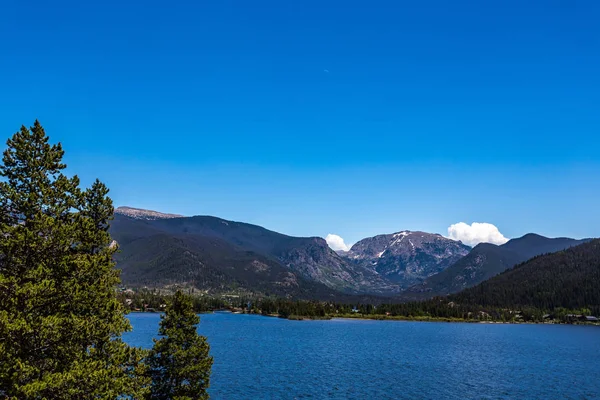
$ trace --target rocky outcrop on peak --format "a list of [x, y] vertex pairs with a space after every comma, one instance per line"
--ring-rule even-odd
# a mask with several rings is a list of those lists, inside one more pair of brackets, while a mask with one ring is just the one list
[[114, 210], [115, 214], [123, 215], [131, 218], [145, 220], [169, 219], [176, 218], [182, 218], [184, 215], [162, 213], [160, 212], [149, 210], [134, 208], [125, 206], [121, 206]]
[[350, 263], [375, 272], [385, 279], [395, 283], [401, 288], [406, 288], [421, 282], [427, 278], [444, 270], [469, 253], [471, 248], [463, 243], [446, 238], [440, 235], [417, 231], [403, 231], [395, 233], [379, 235], [361, 240], [354, 245], [342, 257]]

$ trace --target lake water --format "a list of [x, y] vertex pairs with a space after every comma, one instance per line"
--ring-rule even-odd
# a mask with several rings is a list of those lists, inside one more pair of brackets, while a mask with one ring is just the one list
[[[243, 399], [600, 399], [600, 327], [589, 326], [541, 325], [517, 325], [346, 320], [316, 321], [294, 321], [250, 315], [216, 313], [201, 315], [199, 332], [208, 337], [214, 361], [210, 392], [212, 399], [238, 400]], [[158, 328], [159, 314], [137, 313], [129, 316], [135, 331], [125, 334], [125, 341], [136, 346], [150, 347]]]

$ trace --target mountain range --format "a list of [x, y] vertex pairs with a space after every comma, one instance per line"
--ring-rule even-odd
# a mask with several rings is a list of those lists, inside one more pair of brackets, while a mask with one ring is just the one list
[[125, 285], [168, 288], [173, 286], [194, 288], [210, 293], [257, 293], [291, 298], [334, 299], [350, 295], [393, 296], [398, 299], [419, 299], [456, 292], [475, 285], [537, 255], [559, 251], [586, 241], [563, 238], [550, 239], [539, 235], [529, 234], [500, 246], [483, 243], [472, 248], [437, 234], [415, 231], [403, 231], [366, 238], [358, 242], [347, 252], [336, 252], [330, 249], [325, 240], [319, 237], [294, 237], [271, 231], [260, 226], [208, 216], [187, 217], [128, 207], [117, 208], [109, 231], [120, 247], [115, 259]]
[[317, 237], [298, 238], [280, 234], [255, 225], [231, 221], [209, 216], [180, 217], [127, 207], [117, 209], [109, 232], [117, 242], [120, 250], [115, 257], [124, 284], [131, 285], [158, 286], [183, 285], [214, 292], [233, 291], [246, 291], [297, 297], [326, 297], [342, 293], [378, 293], [395, 291], [395, 287], [385, 281], [374, 271], [359, 268], [347, 263], [329, 247], [324, 239]]
[[518, 264], [538, 255], [560, 251], [586, 242], [591, 239], [578, 240], [567, 238], [549, 238], [535, 234], [527, 234], [522, 237], [510, 240], [501, 246], [488, 243], [482, 243], [477, 245], [464, 257], [443, 271], [427, 279], [423, 283], [409, 288], [408, 293], [413, 294], [420, 294], [417, 298], [429, 297], [458, 292], [466, 288], [474, 286]]
[[[447, 299], [459, 304], [519, 310], [530, 307], [539, 310], [555, 311], [561, 308], [580, 311], [584, 308], [592, 308], [585, 313], [597, 315], [600, 311], [600, 240], [595, 239], [564, 250], [535, 257], [501, 273], [475, 286], [449, 296]], [[539, 238], [531, 237], [526, 239], [539, 242]], [[520, 242], [518, 248], [524, 243]]]

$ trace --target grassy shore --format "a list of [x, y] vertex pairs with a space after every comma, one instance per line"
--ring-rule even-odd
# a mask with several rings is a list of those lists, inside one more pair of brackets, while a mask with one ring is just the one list
[[[312, 317], [291, 315], [287, 319], [293, 320], [320, 320], [343, 319], [372, 320], [385, 321], [383, 320], [394, 321], [430, 322], [468, 323], [497, 324], [557, 324], [580, 325], [589, 325], [600, 326], [600, 323], [582, 322], [565, 323], [557, 320], [541, 321], [537, 322], [533, 321], [520, 321], [516, 320], [512, 321], [488, 320], [465, 319], [459, 318], [427, 317], [429, 316], [401, 316], [360, 314], [354, 313], [352, 314], [333, 314], [322, 317]], [[279, 316], [281, 318], [285, 317]]]

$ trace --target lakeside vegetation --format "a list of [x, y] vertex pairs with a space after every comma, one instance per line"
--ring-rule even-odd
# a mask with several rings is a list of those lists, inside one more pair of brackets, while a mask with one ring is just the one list
[[[551, 310], [528, 307], [515, 308], [485, 307], [456, 303], [453, 298], [436, 298], [425, 301], [401, 303], [355, 304], [333, 302], [293, 300], [255, 296], [244, 297], [222, 296], [218, 297], [204, 296], [193, 296], [194, 310], [199, 313], [227, 310], [226, 311], [284, 318], [293, 320], [342, 318], [384, 320], [463, 322], [540, 323], [593, 323], [597, 321], [585, 321], [584, 316], [593, 316], [592, 310], [588, 308], [573, 309], [557, 308]], [[161, 304], [168, 302], [171, 296], [157, 290], [145, 289], [136, 290], [128, 289], [121, 289], [118, 298], [133, 311], [161, 312]]]

